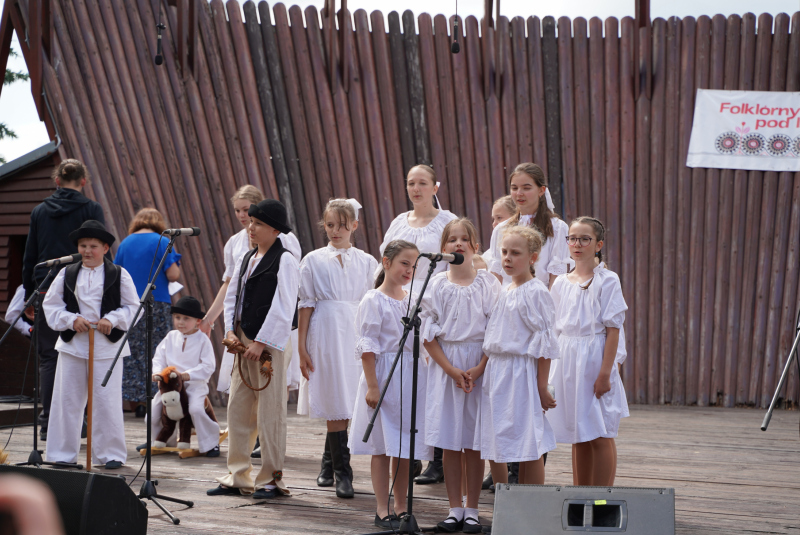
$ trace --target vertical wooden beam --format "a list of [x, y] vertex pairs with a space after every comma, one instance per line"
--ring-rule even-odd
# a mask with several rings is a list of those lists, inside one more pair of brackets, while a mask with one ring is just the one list
[[564, 215], [564, 206], [562, 202], [562, 180], [561, 121], [559, 84], [558, 45], [555, 32], [556, 26], [555, 17], [548, 16], [543, 19], [542, 24], [543, 35], [542, 40], [542, 54], [544, 86], [545, 115], [547, 144], [547, 172], [550, 190], [557, 213]]
[[651, 40], [652, 28], [650, 14], [650, 0], [635, 0], [636, 4], [635, 13], [634, 46], [634, 62], [635, 66], [634, 77], [634, 95], [637, 100], [642, 94], [642, 82], [644, 82], [644, 94], [649, 101], [652, 95], [652, 79], [653, 75], [651, 45]]

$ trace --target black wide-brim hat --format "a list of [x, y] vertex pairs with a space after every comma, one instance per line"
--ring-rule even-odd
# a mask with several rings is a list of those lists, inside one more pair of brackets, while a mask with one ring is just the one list
[[185, 296], [180, 298], [176, 304], [171, 306], [170, 314], [180, 314], [199, 319], [203, 319], [205, 313], [202, 309], [200, 302], [195, 298], [191, 296]]
[[80, 239], [85, 238], [95, 238], [111, 246], [116, 240], [114, 236], [106, 230], [105, 226], [100, 221], [94, 220], [87, 220], [77, 229], [69, 234], [69, 237], [73, 244], [77, 246]]
[[285, 234], [289, 233], [293, 230], [288, 224], [288, 215], [285, 206], [280, 201], [272, 199], [266, 199], [256, 204], [251, 204], [247, 214], [251, 217], [254, 217]]

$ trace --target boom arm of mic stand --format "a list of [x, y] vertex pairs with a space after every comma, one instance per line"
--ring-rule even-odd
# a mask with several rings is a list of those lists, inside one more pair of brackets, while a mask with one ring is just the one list
[[428, 272], [417, 301], [414, 307], [412, 308], [410, 318], [405, 318], [404, 327], [404, 331], [400, 341], [399, 348], [382, 390], [380, 397], [369, 423], [366, 428], [362, 441], [367, 442], [372, 431], [376, 419], [389, 386], [391, 379], [404, 350], [404, 345], [409, 334], [418, 320], [418, 316], [420, 311], [420, 307], [423, 296], [437, 263], [435, 260], [431, 260]]
[[[793, 358], [797, 358], [797, 353], [798, 345], [800, 342], [800, 312], [798, 315], [798, 322], [796, 326], [796, 335], [792, 347], [790, 351], [783, 371], [769, 407], [761, 426], [761, 431], [766, 431], [770, 422], [774, 409], [778, 401], [780, 393], [786, 380], [788, 377]], [[797, 366], [800, 367], [800, 362]]]
[[52, 266], [44, 279], [31, 294], [31, 295], [24, 305], [22, 310], [18, 315], [13, 322], [10, 323], [8, 329], [0, 339], [0, 346], [4, 342], [14, 326], [20, 319], [24, 313], [26, 309], [33, 305], [33, 304], [40, 292], [41, 287], [45, 285], [45, 283], [50, 282], [54, 277], [53, 273], [56, 266]]
[[171, 236], [165, 252], [162, 256], [157, 268], [153, 273], [152, 277], [145, 289], [140, 300], [140, 305], [135, 314], [128, 330], [122, 339], [117, 352], [100, 386], [106, 387], [123, 349], [129, 337], [131, 330], [135, 325], [139, 318], [139, 314], [152, 294], [152, 290], [155, 288], [155, 281], [162, 269], [167, 256], [171, 252], [175, 240], [177, 236]]

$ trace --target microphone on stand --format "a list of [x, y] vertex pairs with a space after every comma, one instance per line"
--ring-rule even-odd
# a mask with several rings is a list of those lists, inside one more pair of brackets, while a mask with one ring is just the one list
[[50, 267], [69, 264], [81, 261], [82, 257], [81, 253], [75, 253], [75, 254], [45, 261], [40, 263], [35, 266], [37, 267]]
[[201, 232], [200, 228], [196, 227], [190, 228], [167, 229], [162, 232], [162, 235], [173, 236], [182, 236], [180, 235], [196, 236], [200, 234]]
[[444, 253], [420, 253], [419, 257], [427, 258], [432, 261], [439, 262], [443, 261], [451, 264], [458, 265], [463, 264], [464, 260], [464, 256], [459, 253], [448, 254]]
[[454, 22], [453, 33], [453, 41], [451, 45], [451, 53], [456, 54], [460, 52], [460, 46], [458, 42], [459, 28], [459, 24], [457, 15]]
[[161, 32], [166, 27], [163, 23], [159, 22], [157, 25], [157, 53], [154, 60], [156, 65], [160, 65], [163, 63], [162, 48], [162, 36]]

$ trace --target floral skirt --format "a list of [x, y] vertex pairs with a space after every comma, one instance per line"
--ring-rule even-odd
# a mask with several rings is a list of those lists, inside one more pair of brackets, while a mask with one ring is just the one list
[[[130, 332], [128, 342], [130, 347], [131, 355], [123, 359], [123, 370], [122, 391], [123, 401], [146, 403], [146, 380], [150, 380], [147, 374], [146, 347], [146, 321], [142, 312], [140, 319]], [[152, 350], [154, 355], [157, 346], [164, 339], [171, 329], [171, 303], [154, 301]], [[158, 388], [154, 386], [153, 394]]]

